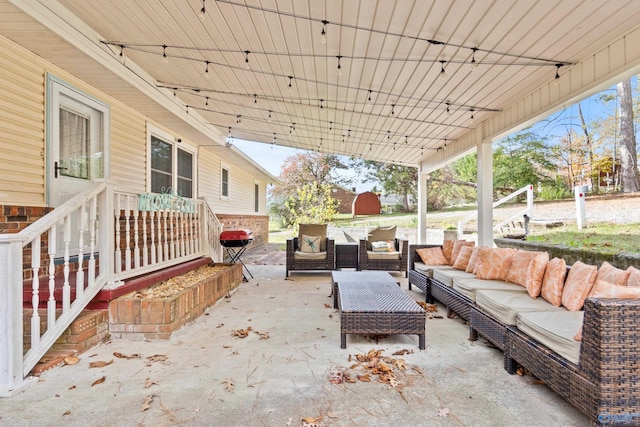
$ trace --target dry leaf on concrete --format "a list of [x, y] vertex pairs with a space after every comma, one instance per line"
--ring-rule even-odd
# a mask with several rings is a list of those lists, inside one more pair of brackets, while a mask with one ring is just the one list
[[415, 352], [412, 350], [407, 349], [403, 349], [397, 351], [392, 354], [394, 356], [399, 356], [407, 354], [412, 354]]
[[320, 422], [322, 421], [322, 415], [321, 415], [317, 417], [306, 417], [302, 418], [302, 427], [318, 427]]
[[254, 332], [259, 335], [261, 340], [265, 339], [269, 339], [270, 338], [269, 333], [270, 332], [266, 332], [256, 331]]
[[66, 416], [67, 416], [71, 414], [71, 411], [68, 410], [66, 411], [61, 415]]
[[106, 381], [106, 377], [104, 376], [103, 376], [92, 383], [91, 386], [92, 387], [96, 385], [104, 383]]
[[107, 362], [105, 361], [100, 361], [90, 362], [89, 367], [92, 368], [99, 368], [107, 366], [113, 363], [113, 360], [111, 360]]
[[239, 338], [245, 338], [248, 336], [250, 329], [248, 328], [246, 329], [241, 329], [233, 330], [231, 334], [231, 336]]
[[438, 416], [441, 417], [446, 417], [448, 416], [450, 412], [449, 408], [443, 408], [438, 412]]
[[362, 381], [363, 382], [371, 382], [371, 379], [369, 374], [365, 374], [363, 375], [359, 375], [357, 376], [358, 380]]
[[145, 382], [144, 387], [145, 389], [151, 387], [153, 385], [158, 385], [158, 383], [156, 381], [150, 380], [148, 377]]
[[148, 356], [147, 359], [149, 361], [148, 363], [160, 362], [164, 363], [167, 362], [168, 356], [164, 355], [156, 354], [157, 355]]
[[141, 358], [141, 355], [139, 354], [126, 355], [122, 353], [118, 352], [114, 352], [113, 355], [118, 358], [129, 359], [136, 359]]
[[154, 395], [149, 395], [142, 404], [140, 410], [142, 412], [146, 411], [146, 410], [150, 409], [152, 403], [154, 398]]
[[80, 359], [78, 357], [74, 356], [68, 356], [63, 359], [66, 365], [74, 365], [78, 363]]
[[225, 391], [232, 393], [234, 392], [234, 384], [233, 380], [229, 379], [223, 379], [225, 380], [221, 381], [221, 384], [225, 384]]

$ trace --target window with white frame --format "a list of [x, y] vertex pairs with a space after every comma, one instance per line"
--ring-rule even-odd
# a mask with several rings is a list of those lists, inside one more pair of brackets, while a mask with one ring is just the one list
[[230, 175], [229, 168], [223, 165], [221, 168], [221, 197], [224, 198], [229, 198], [229, 183]]
[[174, 143], [168, 138], [152, 134], [150, 140], [150, 191], [153, 193], [167, 193], [170, 189], [174, 190], [176, 194], [186, 198], [193, 198], [194, 194], [194, 157], [193, 152]]

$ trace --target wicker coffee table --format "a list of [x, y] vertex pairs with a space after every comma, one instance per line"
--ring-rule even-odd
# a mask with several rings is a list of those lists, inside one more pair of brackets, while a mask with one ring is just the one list
[[419, 338], [419, 349], [425, 349], [425, 330], [426, 312], [410, 297], [404, 293], [393, 278], [388, 273], [367, 271], [359, 272], [332, 272], [334, 300], [341, 313], [341, 348], [346, 348], [346, 334], [417, 334]]

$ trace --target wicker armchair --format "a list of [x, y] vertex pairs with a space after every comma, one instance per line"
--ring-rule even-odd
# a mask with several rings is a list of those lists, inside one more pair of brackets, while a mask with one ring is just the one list
[[407, 277], [408, 255], [408, 249], [409, 245], [408, 240], [402, 240], [395, 237], [394, 242], [395, 250], [399, 253], [397, 257], [381, 258], [370, 256], [370, 251], [367, 245], [367, 240], [364, 239], [360, 240], [359, 247], [359, 253], [358, 270], [371, 270], [398, 271], [404, 273], [404, 276]]
[[[299, 233], [298, 237], [291, 238], [287, 240], [286, 251], [286, 277], [289, 277], [289, 271], [335, 270], [335, 240], [326, 237], [326, 225], [314, 224], [300, 224]], [[301, 251], [302, 247], [302, 236], [320, 236], [320, 242], [319, 252], [311, 253]]]

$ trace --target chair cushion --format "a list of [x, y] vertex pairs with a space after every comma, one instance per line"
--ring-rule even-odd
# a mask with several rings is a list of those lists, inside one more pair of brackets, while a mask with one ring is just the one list
[[560, 306], [562, 302], [562, 292], [567, 271], [565, 259], [557, 258], [552, 258], [547, 264], [541, 288], [541, 296], [550, 303], [555, 306]]
[[528, 312], [518, 314], [516, 325], [520, 330], [557, 353], [569, 361], [575, 364], [579, 362], [580, 349], [581, 343], [573, 338], [577, 331], [582, 327], [584, 315], [584, 311], [578, 311], [574, 312], [566, 311], [558, 311], [556, 312]]
[[474, 278], [453, 278], [453, 288], [460, 293], [473, 301], [476, 299], [476, 292], [480, 290], [500, 290], [518, 292], [522, 293], [526, 292], [525, 288], [514, 284], [499, 280], [485, 280]]
[[326, 259], [327, 257], [327, 252], [316, 252], [314, 253], [310, 252], [306, 252], [296, 251], [294, 253], [294, 259], [309, 260], [319, 260]]
[[367, 253], [368, 259], [385, 260], [397, 260], [401, 259], [401, 253], [397, 251], [391, 252], [383, 252], [367, 251]]
[[571, 311], [577, 311], [582, 309], [584, 301], [591, 291], [597, 275], [597, 266], [586, 264], [580, 261], [576, 261], [571, 267], [568, 273], [562, 292], [562, 305]]
[[447, 286], [452, 287], [454, 278], [474, 278], [475, 276], [471, 273], [460, 270], [455, 269], [452, 267], [448, 268], [433, 268], [433, 279], [438, 281], [442, 283]]
[[320, 244], [321, 236], [314, 236], [302, 235], [300, 243], [300, 251], [307, 253], [316, 253], [320, 252]]
[[453, 269], [453, 267], [446, 265], [429, 265], [424, 263], [418, 262], [414, 262], [414, 270], [415, 270], [428, 277], [431, 278], [433, 277], [433, 270], [436, 269]]
[[444, 255], [441, 247], [431, 247], [429, 248], [422, 248], [416, 249], [416, 252], [424, 264], [429, 265], [447, 265], [449, 264], [447, 259]]
[[530, 312], [553, 311], [566, 311], [565, 307], [557, 307], [550, 304], [542, 298], [534, 299], [529, 296], [527, 292], [519, 292], [492, 290], [480, 290], [476, 292], [476, 304], [485, 311], [506, 325], [516, 325], [516, 317], [519, 313]]
[[322, 252], [326, 251], [327, 224], [299, 224], [298, 241], [300, 246], [303, 235], [312, 236], [320, 236], [320, 251]]

